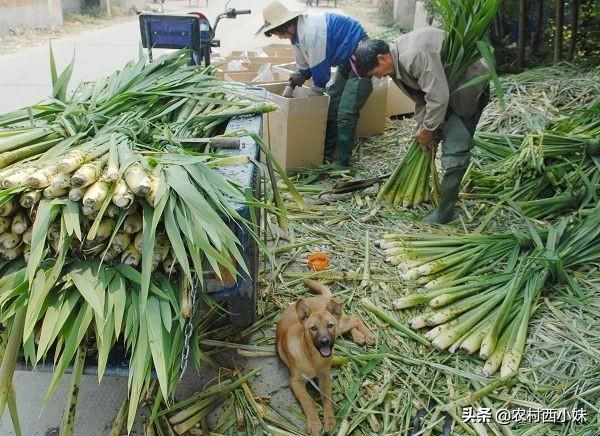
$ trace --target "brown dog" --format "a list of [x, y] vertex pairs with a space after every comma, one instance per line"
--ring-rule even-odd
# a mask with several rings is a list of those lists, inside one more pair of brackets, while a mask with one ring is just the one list
[[319, 435], [322, 429], [315, 402], [306, 390], [307, 378], [318, 378], [318, 384], [322, 399], [324, 416], [324, 429], [329, 432], [335, 428], [336, 421], [332, 401], [332, 389], [330, 373], [334, 341], [340, 335], [351, 331], [354, 342], [360, 345], [371, 345], [375, 337], [359, 317], [344, 315], [342, 302], [332, 298], [328, 287], [313, 280], [305, 280], [304, 283], [319, 296], [299, 300], [284, 311], [277, 325], [276, 334], [277, 353], [290, 370], [290, 387], [298, 399], [307, 418], [307, 432], [313, 436]]

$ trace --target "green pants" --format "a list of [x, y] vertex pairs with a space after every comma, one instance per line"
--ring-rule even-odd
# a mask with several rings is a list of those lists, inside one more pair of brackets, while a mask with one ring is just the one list
[[477, 108], [474, 114], [469, 118], [462, 117], [455, 113], [452, 109], [448, 109], [447, 115], [442, 130], [442, 156], [441, 161], [442, 169], [446, 172], [461, 168], [466, 168], [468, 166], [470, 158], [470, 151], [474, 144], [473, 137], [477, 124], [486, 105], [489, 100], [489, 91], [482, 94], [477, 103]]
[[325, 146], [325, 157], [331, 159], [336, 149], [338, 153], [338, 162], [344, 166], [348, 166], [353, 147], [355, 143], [356, 127], [360, 112], [372, 91], [372, 82], [370, 78], [360, 78], [351, 70], [349, 64], [339, 65], [333, 84], [326, 90], [330, 98], [329, 104]]

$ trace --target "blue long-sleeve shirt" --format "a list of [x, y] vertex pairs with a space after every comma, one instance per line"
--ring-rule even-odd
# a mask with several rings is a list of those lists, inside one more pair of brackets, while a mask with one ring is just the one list
[[348, 61], [354, 52], [360, 40], [365, 36], [365, 32], [360, 23], [355, 19], [339, 14], [326, 12], [317, 14], [302, 14], [298, 19], [296, 37], [292, 40], [294, 57], [301, 74], [307, 78], [312, 77], [314, 85], [318, 87], [325, 87], [331, 76], [331, 67], [337, 66]]

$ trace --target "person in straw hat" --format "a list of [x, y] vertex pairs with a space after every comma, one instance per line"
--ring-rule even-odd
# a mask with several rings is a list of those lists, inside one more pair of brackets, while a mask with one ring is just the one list
[[353, 60], [353, 53], [360, 41], [368, 37], [358, 20], [332, 12], [308, 14], [303, 11], [291, 11], [278, 1], [274, 1], [263, 10], [264, 23], [257, 33], [263, 32], [267, 37], [274, 35], [282, 39], [287, 39], [291, 41], [298, 70], [290, 76], [289, 82], [292, 87], [301, 86], [307, 79], [312, 78], [313, 83], [308, 94], [312, 96], [322, 95], [331, 77], [331, 67], [338, 67], [334, 82], [325, 90], [330, 97], [325, 145], [325, 161], [332, 162], [336, 150], [338, 155], [337, 163], [346, 168], [350, 163], [350, 159], [355, 142], [356, 129], [359, 113], [372, 91], [372, 83], [370, 78], [361, 78], [356, 71]]

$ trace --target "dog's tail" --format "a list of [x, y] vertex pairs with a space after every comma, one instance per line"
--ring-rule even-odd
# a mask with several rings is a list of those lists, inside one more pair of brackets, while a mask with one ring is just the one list
[[331, 297], [331, 293], [330, 288], [323, 284], [315, 280], [309, 279], [304, 279], [304, 284], [315, 293], [325, 297]]

